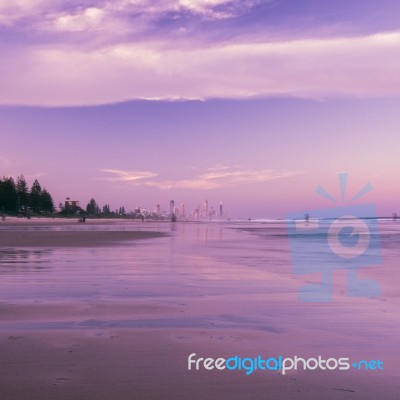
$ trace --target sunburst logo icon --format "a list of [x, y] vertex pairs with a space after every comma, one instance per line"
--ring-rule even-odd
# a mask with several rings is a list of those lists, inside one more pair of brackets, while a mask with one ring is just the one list
[[336, 199], [319, 184], [316, 189], [316, 193], [322, 196], [335, 206], [329, 208], [292, 213], [288, 214], [288, 231], [293, 271], [295, 275], [319, 274], [321, 278], [320, 283], [307, 284], [299, 288], [299, 300], [304, 301], [332, 301], [333, 275], [336, 270], [346, 270], [347, 280], [346, 294], [350, 296], [365, 297], [374, 297], [379, 295], [380, 289], [376, 281], [360, 279], [358, 275], [358, 269], [379, 265], [381, 261], [381, 252], [376, 210], [375, 204], [362, 204], [358, 201], [372, 190], [372, 186], [369, 182], [347, 202], [348, 173], [338, 173], [340, 192], [340, 200]]

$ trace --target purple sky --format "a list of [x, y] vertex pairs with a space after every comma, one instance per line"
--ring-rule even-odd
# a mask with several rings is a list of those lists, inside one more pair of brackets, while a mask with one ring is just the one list
[[207, 199], [216, 207], [221, 199], [232, 215], [259, 217], [283, 217], [286, 212], [330, 205], [314, 194], [315, 185], [321, 184], [336, 194], [339, 190], [335, 173], [345, 171], [350, 173], [349, 192], [354, 193], [370, 180], [375, 190], [365, 199], [377, 203], [380, 214], [400, 212], [399, 168], [400, 84], [400, 3], [396, 1], [319, 1], [134, 0], [95, 1], [30, 0], [0, 1], [0, 175], [24, 173], [30, 183], [36, 176], [54, 196], [57, 203], [68, 195], [86, 204], [92, 195], [102, 205], [108, 201], [113, 208], [123, 205], [130, 210], [138, 205], [150, 208], [157, 202], [167, 209], [170, 198], [190, 209]]

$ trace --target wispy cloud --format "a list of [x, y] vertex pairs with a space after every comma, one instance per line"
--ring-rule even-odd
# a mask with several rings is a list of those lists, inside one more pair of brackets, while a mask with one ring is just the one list
[[190, 46], [190, 42], [180, 43], [171, 43], [163, 41], [129, 44], [117, 44], [91, 50], [60, 46], [54, 47], [44, 46], [30, 50], [7, 57], [7, 50], [0, 66], [0, 104], [20, 104], [56, 106], [112, 103], [132, 99], [170, 99], [246, 98], [279, 95], [304, 97], [317, 99], [341, 96], [367, 97], [374, 96], [400, 96], [400, 31], [360, 37], [298, 40], [282, 42], [258, 43], [226, 43], [213, 46]]
[[[8, 157], [1, 155], [0, 156], [0, 168], [3, 168], [4, 170], [0, 172], [0, 179], [4, 173], [4, 175], [13, 177], [15, 179], [20, 175], [22, 174], [21, 169], [21, 165], [18, 163], [12, 162]], [[48, 175], [48, 173], [44, 172], [36, 172], [38, 173], [24, 174], [24, 175], [26, 179], [31, 180], [37, 179], [46, 175]]]
[[25, 178], [33, 180], [48, 175], [48, 173], [44, 172], [39, 172], [37, 173], [29, 174], [25, 176]]
[[142, 185], [154, 187], [162, 190], [177, 189], [207, 190], [231, 187], [248, 184], [253, 184], [291, 177], [297, 175], [305, 173], [301, 171], [278, 171], [271, 169], [264, 169], [258, 170], [249, 168], [235, 167], [220, 166], [210, 168], [203, 172], [186, 179], [163, 179], [158, 174], [151, 172], [137, 172], [117, 170], [101, 169], [101, 171], [113, 174], [113, 177], [100, 178], [113, 182], [125, 182], [137, 185]]
[[207, 190], [238, 186], [243, 185], [260, 183], [289, 177], [303, 173], [298, 171], [286, 172], [282, 172], [271, 169], [266, 169], [258, 170], [252, 169], [228, 168], [227, 167], [218, 169], [212, 168], [209, 170], [190, 179], [179, 180], [172, 182], [151, 182], [151, 185], [164, 189], [176, 188], [181, 189], [186, 189]]
[[34, 15], [34, 13], [42, 9], [50, 4], [50, 1], [40, 0], [16, 0], [12, 1], [4, 0], [0, 0], [0, 25], [10, 25], [25, 17]]
[[109, 174], [112, 176], [103, 177], [99, 179], [106, 180], [112, 182], [135, 182], [140, 180], [152, 178], [157, 176], [158, 174], [152, 172], [146, 171], [127, 171], [116, 169], [98, 169], [101, 171]]
[[64, 31], [83, 31], [100, 29], [106, 17], [106, 13], [103, 9], [94, 7], [90, 7], [83, 10], [81, 10], [72, 14], [67, 13], [56, 16], [53, 21], [54, 26], [57, 30]]
[[47, 29], [52, 26], [56, 30], [76, 31], [89, 30], [96, 26], [100, 27], [100, 24], [106, 20], [123, 23], [128, 17], [134, 16], [139, 23], [145, 21], [149, 23], [166, 14], [176, 13], [175, 15], [191, 13], [191, 14], [211, 19], [220, 19], [232, 17], [258, 4], [261, 0], [115, 0], [111, 1], [101, 0], [94, 1], [82, 0], [69, 1], [65, 0], [0, 0], [0, 25], [12, 25], [22, 20], [28, 20], [36, 29], [40, 29], [47, 25]]
[[0, 167], [6, 167], [10, 166], [11, 163], [9, 159], [1, 155], [0, 156]]

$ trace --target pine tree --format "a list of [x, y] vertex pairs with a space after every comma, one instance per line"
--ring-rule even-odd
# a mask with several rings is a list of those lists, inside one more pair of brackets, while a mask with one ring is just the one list
[[40, 198], [40, 207], [41, 211], [53, 212], [54, 210], [54, 203], [52, 198], [49, 192], [44, 188], [41, 193]]
[[86, 212], [89, 214], [93, 215], [100, 211], [100, 210], [94, 198], [93, 197], [87, 205], [86, 210]]
[[0, 179], [0, 207], [1, 211], [16, 212], [17, 210], [17, 204], [18, 200], [16, 186], [13, 178], [9, 177], [3, 177], [3, 179]]
[[37, 179], [36, 179], [32, 185], [30, 192], [30, 205], [33, 211], [36, 212], [40, 212], [41, 206], [40, 201], [41, 203], [41, 198], [42, 190], [40, 185]]
[[29, 202], [29, 191], [27, 183], [23, 175], [20, 175], [17, 179], [16, 189], [17, 193], [18, 211], [26, 213]]

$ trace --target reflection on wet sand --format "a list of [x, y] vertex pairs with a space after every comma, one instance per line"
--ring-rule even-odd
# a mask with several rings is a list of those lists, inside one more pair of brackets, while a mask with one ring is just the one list
[[52, 253], [52, 249], [24, 249], [6, 248], [4, 249], [0, 248], [0, 274], [23, 273], [32, 269], [39, 271], [44, 271], [51, 268], [51, 257], [47, 257]]
[[[303, 303], [298, 301], [298, 288], [306, 282], [318, 280], [318, 276], [295, 276], [292, 272], [285, 225], [281, 223], [261, 224], [168, 223], [78, 227], [86, 231], [100, 232], [137, 230], [161, 233], [145, 240], [132, 240], [114, 245], [55, 247], [49, 249], [0, 246], [0, 330], [4, 332], [3, 340], [19, 342], [26, 356], [10, 351], [4, 355], [4, 361], [19, 357], [20, 370], [29, 375], [28, 359], [34, 357], [36, 347], [41, 349], [41, 356], [59, 366], [61, 373], [69, 379], [65, 389], [71, 397], [73, 389], [94, 399], [102, 396], [90, 394], [88, 384], [79, 380], [81, 368], [88, 370], [87, 380], [100, 387], [113, 372], [107, 368], [112, 364], [118, 381], [127, 368], [138, 370], [143, 363], [147, 365], [147, 372], [142, 375], [132, 374], [126, 384], [128, 399], [140, 389], [146, 399], [155, 376], [175, 383], [164, 387], [170, 398], [178, 398], [186, 389], [185, 382], [190, 382], [202, 396], [211, 379], [229, 394], [242, 393], [242, 399], [251, 389], [253, 398], [262, 398], [266, 388], [266, 377], [256, 373], [244, 382], [239, 375], [232, 393], [232, 375], [189, 375], [185, 366], [188, 353], [196, 352], [202, 356], [276, 354], [311, 356], [346, 356], [356, 358], [379, 358], [384, 360], [386, 369], [377, 378], [364, 374], [307, 375], [299, 373], [284, 379], [275, 375], [268, 378], [269, 389], [275, 391], [277, 399], [291, 398], [290, 379], [296, 378], [295, 389], [299, 399], [343, 399], [343, 393], [331, 389], [333, 380], [336, 387], [350, 389], [351, 399], [374, 399], [373, 395], [385, 393], [385, 400], [397, 399], [395, 384], [399, 380], [397, 338], [400, 325], [399, 300], [397, 285], [399, 274], [397, 266], [400, 231], [399, 225], [382, 224], [383, 265], [368, 269], [365, 274], [380, 282], [383, 291], [380, 298], [349, 298], [338, 282], [332, 303]], [[39, 376], [19, 389], [38, 387], [44, 390]], [[67, 354], [52, 355], [59, 348], [69, 348]], [[57, 230], [73, 231], [78, 228], [57, 226]], [[0, 384], [8, 372], [0, 367]], [[9, 394], [15, 389], [7, 379]], [[174, 378], [173, 371], [179, 371], [179, 376]], [[90, 363], [95, 357], [96, 367]], [[249, 379], [254, 383], [249, 390]], [[108, 393], [107, 384], [103, 392]]]

